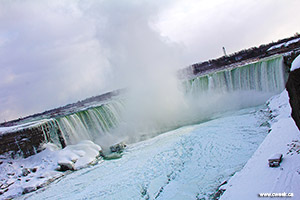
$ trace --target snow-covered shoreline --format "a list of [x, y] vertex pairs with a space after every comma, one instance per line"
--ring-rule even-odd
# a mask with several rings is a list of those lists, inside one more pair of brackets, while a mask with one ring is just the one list
[[2, 157], [0, 159], [0, 194], [2, 199], [9, 199], [17, 197], [23, 194], [31, 192], [43, 187], [44, 187], [55, 180], [67, 174], [66, 169], [61, 169], [62, 167], [74, 170], [80, 169], [97, 162], [101, 162], [102, 160], [99, 156], [101, 149], [101, 147], [91, 141], [86, 140], [74, 145], [70, 145], [63, 149], [59, 149], [56, 145], [48, 143], [44, 146], [45, 150], [33, 156], [26, 158], [22, 158], [14, 159]]
[[[222, 185], [221, 189], [227, 189], [221, 198], [224, 199], [253, 199], [258, 198], [258, 193], [276, 192], [280, 193], [284, 192], [288, 193], [292, 192], [296, 196], [300, 195], [298, 188], [300, 180], [300, 141], [299, 132], [295, 124], [290, 115], [291, 111], [286, 90], [284, 90], [281, 94], [273, 97], [268, 101], [268, 105], [273, 117], [270, 121], [272, 130], [265, 139], [241, 171], [235, 174], [226, 185]], [[89, 141], [83, 141], [77, 145], [71, 145], [61, 151], [48, 144], [46, 150], [34, 156], [25, 159], [13, 160], [15, 161], [5, 159], [1, 161], [1, 180], [5, 180], [1, 186], [1, 191], [3, 190], [2, 198], [13, 198], [25, 193], [36, 190], [65, 175], [65, 172], [56, 171], [59, 163], [63, 163], [76, 169], [85, 168], [88, 164], [101, 161], [98, 157], [101, 147]], [[282, 153], [284, 156], [280, 168], [270, 168], [268, 165], [268, 157], [275, 153]], [[9, 191], [5, 191], [8, 187]]]
[[[279, 193], [293, 193], [293, 199], [300, 199], [300, 136], [299, 131], [291, 117], [291, 111], [288, 94], [285, 89], [281, 94], [273, 97], [268, 101], [268, 105], [274, 117], [271, 121], [271, 131], [267, 136], [251, 158], [240, 172], [236, 173], [229, 181], [227, 185], [225, 185], [220, 188], [226, 190], [220, 199], [225, 200], [235, 200], [242, 199], [247, 200], [260, 199], [265, 197], [259, 197], [259, 193], [269, 193], [272, 195], [276, 195]], [[268, 165], [268, 158], [275, 153], [279, 153], [283, 154], [283, 161], [281, 162], [280, 167], [274, 168], [270, 168]], [[291, 197], [280, 197], [280, 199], [291, 199]]]

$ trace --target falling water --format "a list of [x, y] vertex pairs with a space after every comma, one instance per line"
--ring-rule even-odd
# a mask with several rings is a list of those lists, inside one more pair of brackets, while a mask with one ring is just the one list
[[[99, 137], [103, 141], [115, 134], [114, 129], [118, 128], [127, 134], [125, 129], [129, 124], [135, 127], [126, 131], [133, 132], [134, 129], [140, 132], [139, 138], [134, 141], [138, 141], [155, 136], [160, 132], [173, 129], [184, 125], [196, 123], [208, 119], [215, 113], [252, 106], [260, 105], [273, 95], [283, 90], [285, 82], [284, 77], [284, 66], [282, 56], [274, 56], [259, 61], [234, 68], [228, 68], [223, 70], [200, 76], [182, 83], [186, 100], [187, 107], [178, 108], [178, 116], [160, 120], [156, 123], [148, 123], [153, 125], [151, 130], [145, 126], [145, 130], [136, 128], [144, 125], [139, 123], [126, 123], [126, 119], [124, 119], [124, 112], [130, 112], [126, 107], [126, 98], [117, 98], [110, 101], [99, 106], [93, 107], [64, 116], [49, 120], [41, 125], [45, 137], [45, 141], [55, 143], [62, 147], [71, 144], [75, 144], [83, 140], [99, 141]], [[127, 124], [125, 128], [119, 124]], [[258, 99], [259, 95], [263, 97]], [[119, 137], [116, 134], [114, 138]]]
[[255, 63], [247, 64], [243, 66], [231, 69], [227, 69], [209, 74], [202, 76], [197, 77], [184, 83], [186, 88], [186, 93], [194, 95], [201, 94], [210, 91], [215, 91], [225, 93], [225, 92], [240, 91], [248, 91], [252, 90], [270, 93], [277, 93], [283, 90], [285, 82], [284, 79], [283, 60], [282, 56], [276, 56], [270, 58], [264, 59]]
[[63, 134], [63, 136], [67, 144], [74, 144], [79, 142], [79, 141], [88, 139], [89, 140], [95, 141], [95, 139], [99, 137], [103, 137], [108, 134], [110, 130], [118, 126], [121, 116], [122, 111], [124, 108], [123, 102], [120, 100], [114, 100], [114, 101], [107, 103], [97, 107], [92, 108], [59, 118], [57, 120]]

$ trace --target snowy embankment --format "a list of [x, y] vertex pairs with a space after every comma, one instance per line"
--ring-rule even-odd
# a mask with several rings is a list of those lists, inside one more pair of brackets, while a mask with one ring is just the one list
[[45, 150], [38, 154], [27, 158], [13, 159], [6, 159], [5, 157], [1, 157], [0, 162], [0, 192], [1, 198], [6, 199], [13, 198], [22, 194], [31, 192], [43, 187], [58, 178], [64, 176], [67, 172], [61, 172], [69, 169], [76, 170], [85, 167], [90, 164], [100, 161], [98, 157], [102, 148], [90, 141], [83, 141], [75, 145], [70, 145], [63, 149], [58, 149], [58, 147], [53, 144], [45, 144]]
[[[265, 195], [281, 195], [278, 193], [286, 193], [286, 195], [292, 195], [287, 193], [293, 193], [293, 199], [300, 199], [300, 133], [293, 120], [291, 117], [291, 111], [288, 94], [285, 89], [281, 94], [270, 99], [268, 104], [274, 118], [271, 121], [271, 131], [242, 170], [234, 175], [228, 183], [221, 188], [226, 190], [221, 199], [224, 200], [236, 200], [240, 199], [249, 200], [268, 198], [259, 196], [260, 193], [271, 193]], [[276, 153], [280, 153], [283, 154], [283, 159], [279, 167], [275, 168], [268, 167], [268, 158]], [[280, 197], [280, 199], [292, 199], [289, 197]]]
[[273, 46], [268, 49], [267, 51], [269, 51], [280, 48], [284, 46], [284, 47], [288, 47], [290, 45], [294, 43], [296, 43], [300, 41], [300, 38], [295, 38], [297, 39], [289, 40], [291, 41], [281, 43]]
[[[211, 198], [214, 194], [216, 188], [233, 173], [241, 169], [263, 139], [268, 128], [259, 125], [266, 121], [264, 111], [257, 108], [250, 108], [235, 112], [207, 122], [177, 129], [140, 143], [130, 145], [121, 159], [104, 162], [94, 167], [76, 171], [50, 186], [47, 190], [26, 195], [20, 198], [44, 199], [56, 197], [55, 199], [86, 199], [136, 199], [141, 198], [180, 199]], [[272, 130], [242, 171], [238, 173], [223, 187], [227, 189], [222, 199], [256, 199], [258, 193], [267, 192], [293, 192], [296, 197], [300, 195], [299, 189], [300, 177], [300, 143], [299, 132], [290, 116], [291, 109], [289, 105], [287, 92], [285, 91], [280, 95], [272, 98], [268, 103], [274, 117], [271, 121], [272, 125]], [[1, 198], [5, 199], [18, 196], [24, 193], [28, 193], [44, 186], [56, 179], [69, 173], [55, 170], [61, 167], [72, 169], [81, 169], [89, 164], [103, 161], [98, 157], [101, 147], [89, 141], [83, 141], [76, 145], [70, 145], [61, 150], [57, 149], [55, 145], [47, 144], [45, 150], [35, 155], [25, 159], [21, 158], [13, 160], [0, 159]], [[268, 168], [268, 158], [275, 153], [280, 153], [284, 155], [280, 168]]]

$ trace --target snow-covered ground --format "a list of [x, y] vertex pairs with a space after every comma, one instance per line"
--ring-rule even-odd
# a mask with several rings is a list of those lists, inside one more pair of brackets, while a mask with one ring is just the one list
[[[292, 199], [300, 199], [300, 133], [293, 120], [290, 115], [291, 109], [288, 100], [288, 94], [285, 89], [281, 94], [272, 98], [269, 102], [269, 106], [273, 112], [271, 113], [276, 117], [272, 120], [271, 131], [257, 150], [241, 171], [234, 175], [230, 182], [222, 188], [226, 190], [221, 199], [224, 200], [240, 200], [238, 199], [249, 200], [260, 199], [269, 197], [259, 197], [259, 193], [270, 193], [270, 195], [280, 195], [277, 193], [293, 193], [294, 197]], [[280, 167], [274, 168], [270, 168], [268, 165], [268, 158], [275, 153], [279, 153], [283, 154], [283, 159]], [[291, 199], [290, 197], [280, 197], [280, 199]]]
[[300, 40], [300, 38], [296, 38], [296, 39], [291, 40], [287, 42], [279, 43], [281, 44], [274, 45], [267, 50], [268, 51], [275, 50], [273, 49], [281, 48], [283, 46], [287, 47], [292, 44], [295, 43], [299, 42]]
[[[211, 199], [221, 183], [228, 179], [234, 174], [228, 183], [221, 187], [226, 190], [221, 199], [254, 199], [259, 198], [257, 193], [278, 192], [294, 193], [295, 199], [300, 196], [300, 143], [299, 132], [290, 116], [291, 110], [288, 101], [288, 95], [285, 91], [279, 95], [272, 98], [268, 103], [274, 117], [271, 121], [272, 130], [267, 136], [268, 126], [268, 121], [265, 108], [261, 107], [244, 109], [239, 111], [223, 114], [212, 120], [204, 123], [183, 127], [163, 134], [151, 139], [130, 145], [125, 151], [122, 158], [114, 160], [102, 160], [99, 156], [100, 147], [90, 141], [83, 141], [76, 145], [71, 145], [62, 150], [58, 150], [55, 146], [48, 144], [43, 152], [29, 158], [12, 160], [1, 159], [0, 172], [2, 199], [19, 196], [23, 192], [29, 192], [37, 188], [45, 187], [35, 192], [20, 196], [20, 199], [146, 199]], [[268, 157], [275, 153], [283, 153], [283, 160], [279, 168], [269, 168], [268, 163]], [[77, 170], [73, 173], [56, 171], [60, 164], [71, 166]], [[48, 186], [46, 185], [56, 179], [58, 179]]]
[[45, 150], [33, 156], [27, 158], [13, 159], [6, 159], [3, 156], [0, 160], [1, 163], [0, 168], [0, 192], [1, 194], [0, 199], [12, 198], [20, 195], [23, 193], [31, 192], [43, 187], [54, 180], [66, 175], [68, 173], [58, 171], [61, 166], [67, 166], [75, 170], [83, 168], [90, 164], [101, 161], [102, 160], [98, 158], [101, 147], [90, 141], [83, 141], [75, 145], [70, 145], [63, 149], [58, 149], [58, 147], [50, 143], [45, 145]]
[[254, 152], [266, 136], [268, 129], [266, 122], [268, 118], [264, 107], [257, 107], [242, 110], [221, 115], [215, 119], [201, 124], [183, 127], [160, 135], [152, 139], [129, 145], [122, 158], [114, 160], [105, 160], [99, 164], [83, 169], [74, 172], [58, 180], [41, 190], [21, 197], [31, 199], [142, 199], [206, 199], [212, 197], [221, 183], [226, 180], [237, 171], [241, 170], [244, 165]]

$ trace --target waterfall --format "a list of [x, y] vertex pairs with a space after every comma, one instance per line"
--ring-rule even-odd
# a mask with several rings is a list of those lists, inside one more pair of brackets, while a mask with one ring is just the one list
[[71, 144], [75, 144], [82, 140], [90, 140], [95, 141], [96, 138], [105, 136], [105, 135], [109, 134], [109, 131], [114, 128], [117, 127], [120, 122], [121, 116], [122, 111], [124, 107], [122, 100], [114, 100], [112, 101], [97, 107], [90, 108], [86, 110], [81, 111], [56, 119], [58, 123], [63, 136], [65, 141], [67, 145]]
[[[131, 113], [132, 111], [126, 107], [126, 96], [125, 101], [117, 100], [113, 100], [100, 106], [94, 107], [65, 116], [56, 119], [59, 126], [66, 145], [77, 143], [82, 140], [88, 140], [97, 141], [103, 144], [107, 143], [108, 138], [113, 137], [113, 141], [117, 139], [120, 135], [112, 135], [117, 133], [127, 133], [129, 140], [139, 141], [144, 137], [152, 137], [164, 131], [185, 125], [199, 122], [210, 119], [214, 114], [230, 110], [259, 105], [266, 101], [269, 97], [283, 90], [285, 82], [284, 79], [284, 66], [282, 56], [273, 56], [259, 61], [234, 68], [230, 68], [204, 75], [183, 82], [186, 99], [184, 103], [189, 105], [178, 109], [176, 116], [170, 116], [165, 119], [153, 119], [154, 121], [137, 120], [137, 121], [124, 117], [124, 111]], [[120, 126], [120, 122], [124, 122], [122, 126]], [[51, 140], [60, 141], [56, 138]], [[158, 112], [163, 112], [159, 109]]]
[[185, 87], [185, 92], [189, 95], [197, 95], [212, 91], [224, 93], [226, 92], [241, 91], [257, 91], [274, 94], [279, 92], [283, 90], [285, 84], [284, 77], [284, 69], [283, 58], [281, 55], [267, 58], [254, 63], [248, 64], [235, 68], [231, 68], [219, 71], [209, 74], [197, 77], [184, 83]]
[[[10, 132], [16, 132], [20, 135], [26, 135], [29, 139], [24, 141], [21, 137], [17, 137], [15, 143], [8, 143], [4, 149], [9, 149], [8, 145], [20, 145], [15, 147], [24, 153], [29, 152], [28, 155], [37, 150], [41, 143], [51, 142], [63, 148], [67, 145], [75, 144], [83, 140], [90, 140], [105, 146], [123, 140], [127, 140], [124, 142], [135, 142], [152, 137], [165, 131], [173, 129], [182, 126], [208, 120], [226, 111], [239, 109], [251, 106], [260, 105], [273, 95], [282, 91], [285, 85], [285, 75], [282, 55], [277, 55], [238, 67], [227, 68], [207, 74], [196, 77], [182, 82], [183, 87], [183, 97], [178, 105], [168, 107], [167, 103], [172, 105], [172, 101], [164, 101], [157, 99], [161, 104], [150, 106], [138, 98], [131, 102], [128, 97], [122, 95], [97, 105], [91, 105], [80, 110], [66, 115], [53, 118], [45, 118], [15, 127], [10, 129]], [[167, 99], [175, 101], [178, 96], [175, 95]], [[138, 108], [136, 102], [143, 104]], [[155, 99], [148, 98], [150, 103]]]
[[40, 124], [40, 126], [42, 130], [44, 136], [45, 142], [50, 142], [56, 144], [60, 147], [65, 147], [66, 145], [64, 138], [62, 135], [58, 122], [54, 119], [50, 119], [45, 122]]

